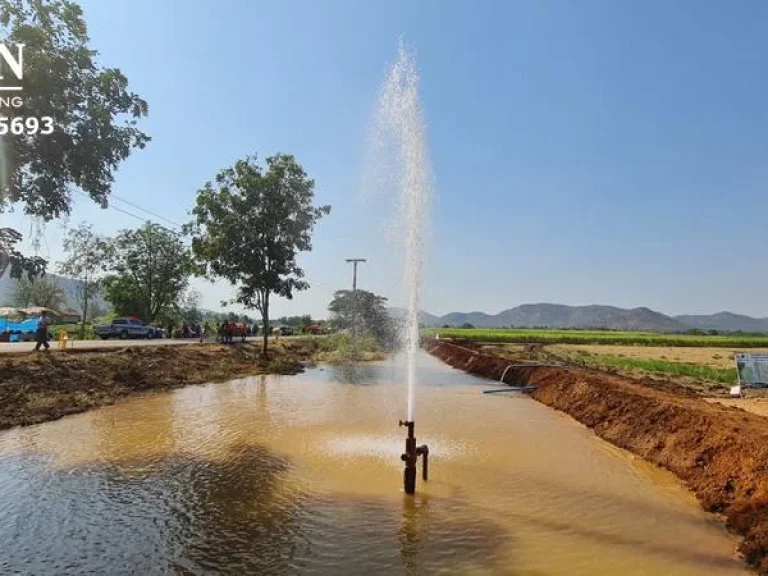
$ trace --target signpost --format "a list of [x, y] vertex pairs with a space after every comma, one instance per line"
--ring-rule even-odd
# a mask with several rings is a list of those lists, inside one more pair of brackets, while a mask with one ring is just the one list
[[736, 363], [738, 382], [737, 386], [731, 388], [731, 396], [741, 396], [741, 388], [768, 388], [768, 354], [736, 353], [734, 356]]

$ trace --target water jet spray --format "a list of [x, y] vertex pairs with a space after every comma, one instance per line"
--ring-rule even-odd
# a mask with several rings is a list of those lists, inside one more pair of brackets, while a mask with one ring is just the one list
[[428, 481], [428, 460], [429, 450], [426, 444], [417, 447], [414, 432], [414, 421], [400, 421], [399, 426], [406, 426], [408, 430], [408, 434], [406, 440], [405, 451], [401, 456], [401, 460], [405, 463], [404, 474], [404, 490], [406, 494], [415, 494], [416, 482], [417, 461], [419, 456], [422, 456], [422, 477], [423, 481]]

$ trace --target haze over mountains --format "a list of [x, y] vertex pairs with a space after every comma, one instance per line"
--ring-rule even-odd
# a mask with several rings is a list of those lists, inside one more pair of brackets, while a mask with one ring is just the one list
[[[45, 276], [47, 280], [52, 280], [62, 288], [66, 298], [68, 307], [72, 309], [76, 308], [76, 293], [79, 286], [79, 281], [50, 273]], [[10, 305], [14, 293], [16, 288], [16, 280], [12, 279], [9, 274], [4, 274], [0, 279], [0, 306]]]
[[[484, 328], [520, 327], [575, 328], [592, 328], [618, 330], [636, 330], [662, 332], [676, 332], [694, 329], [730, 332], [768, 332], [768, 318], [757, 318], [725, 312], [708, 315], [690, 315], [670, 316], [644, 307], [629, 309], [601, 305], [571, 306], [557, 304], [542, 303], [538, 304], [524, 304], [493, 315], [482, 312], [453, 312], [440, 317], [424, 312], [420, 312], [420, 321], [426, 326], [459, 326], [466, 324]], [[390, 313], [394, 316], [402, 315], [402, 309], [391, 308]]]
[[[426, 327], [440, 327], [446, 325], [453, 327], [469, 324], [479, 328], [528, 327], [602, 329], [665, 332], [680, 332], [695, 329], [725, 332], [768, 333], [768, 318], [755, 318], [725, 311], [708, 315], [687, 315], [669, 316], [645, 307], [629, 309], [601, 305], [573, 306], [545, 303], [520, 305], [493, 315], [478, 311], [470, 312], [453, 312], [439, 317], [424, 311], [420, 312], [420, 322]], [[76, 308], [75, 292], [78, 286], [77, 280], [49, 274], [48, 278], [54, 279], [64, 290], [69, 308]], [[9, 304], [16, 284], [6, 274], [0, 280], [0, 306]], [[389, 313], [395, 317], [402, 316], [402, 308], [389, 308]], [[106, 303], [99, 299], [100, 305], [106, 308]]]
[[[65, 294], [67, 310], [75, 310], [78, 308], [76, 295], [81, 283], [77, 280], [49, 273], [45, 277], [59, 285]], [[0, 279], [0, 306], [11, 305], [16, 286], [17, 281], [11, 278], [9, 274], [5, 274]], [[107, 305], [102, 296], [97, 296], [94, 300], [99, 308], [107, 308]]]

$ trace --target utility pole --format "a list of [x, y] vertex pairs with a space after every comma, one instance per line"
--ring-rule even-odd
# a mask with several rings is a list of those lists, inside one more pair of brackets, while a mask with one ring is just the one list
[[367, 259], [361, 258], [349, 258], [345, 261], [353, 264], [353, 293], [357, 292], [356, 291], [357, 267], [358, 263], [365, 263]]
[[348, 258], [345, 262], [353, 264], [353, 308], [352, 331], [352, 339], [353, 357], [356, 357], [356, 334], [358, 310], [357, 295], [356, 296], [357, 288], [357, 267], [359, 263], [365, 263], [367, 259], [361, 258]]

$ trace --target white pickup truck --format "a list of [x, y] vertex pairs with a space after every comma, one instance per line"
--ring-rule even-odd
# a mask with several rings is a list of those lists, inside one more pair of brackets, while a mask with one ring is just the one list
[[156, 337], [155, 329], [151, 326], [136, 318], [123, 318], [114, 318], [111, 324], [102, 324], [94, 326], [94, 333], [104, 340], [114, 337], [114, 338], [127, 339], [131, 338], [138, 339], [148, 339]]

